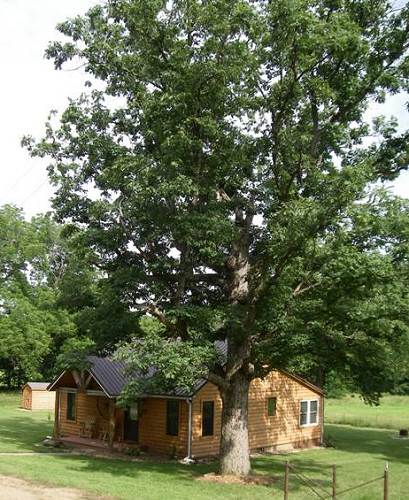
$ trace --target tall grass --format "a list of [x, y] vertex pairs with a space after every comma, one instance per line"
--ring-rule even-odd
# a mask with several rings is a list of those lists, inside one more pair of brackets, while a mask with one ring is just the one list
[[390, 429], [397, 430], [403, 428], [409, 428], [409, 396], [386, 396], [380, 399], [380, 406], [371, 406], [366, 404], [357, 396], [350, 396], [340, 399], [329, 399], [326, 401], [325, 414], [325, 419], [327, 423], [343, 424], [350, 425], [357, 427], [366, 427]]

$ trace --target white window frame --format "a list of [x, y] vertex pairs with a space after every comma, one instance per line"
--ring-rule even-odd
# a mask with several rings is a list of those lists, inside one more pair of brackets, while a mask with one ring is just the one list
[[[302, 427], [309, 427], [318, 426], [320, 422], [319, 400], [320, 399], [313, 399], [309, 400], [301, 400], [299, 406], [299, 426]], [[316, 401], [317, 405], [317, 417], [316, 422], [311, 423], [310, 421], [311, 417], [311, 403]], [[302, 403], [307, 403], [307, 421], [305, 424], [301, 424], [301, 411]]]

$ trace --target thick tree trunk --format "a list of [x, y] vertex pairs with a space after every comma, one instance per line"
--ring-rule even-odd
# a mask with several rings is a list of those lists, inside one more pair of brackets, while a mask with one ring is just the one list
[[222, 392], [223, 403], [221, 445], [220, 450], [220, 472], [224, 475], [231, 475], [244, 476], [250, 473], [249, 441], [248, 430], [248, 405], [249, 379], [242, 371], [238, 371], [232, 378], [228, 386]]
[[226, 264], [229, 272], [228, 280], [229, 302], [233, 306], [236, 315], [235, 321], [239, 320], [242, 324], [236, 331], [230, 330], [227, 336], [228, 348], [226, 363], [224, 367], [226, 384], [221, 389], [223, 404], [220, 455], [220, 472], [224, 475], [244, 476], [249, 474], [251, 468], [248, 429], [248, 398], [250, 379], [249, 375], [250, 343], [249, 333], [252, 326], [252, 317], [249, 313], [248, 301], [249, 289], [249, 274], [250, 268], [249, 255], [250, 239], [249, 234], [253, 216], [251, 212], [246, 215], [241, 207], [237, 207], [235, 213], [235, 220], [238, 230], [238, 236], [232, 247], [230, 255]]

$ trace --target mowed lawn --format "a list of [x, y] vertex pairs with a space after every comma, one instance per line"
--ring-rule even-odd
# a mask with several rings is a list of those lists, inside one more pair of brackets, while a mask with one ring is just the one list
[[361, 427], [371, 427], [397, 430], [401, 428], [409, 428], [409, 396], [394, 396], [388, 395], [381, 398], [379, 406], [372, 406], [365, 404], [359, 396], [350, 396], [340, 399], [327, 399], [325, 403], [325, 407], [326, 423], [346, 424]]
[[[36, 454], [31, 456], [8, 454], [12, 452], [48, 451], [38, 445], [43, 437], [51, 432], [52, 424], [47, 412], [33, 413], [18, 409], [18, 397], [0, 395], [0, 474], [13, 476], [53, 485], [75, 487], [91, 493], [122, 499], [228, 499], [261, 499], [282, 498], [284, 461], [287, 460], [310, 478], [315, 479], [324, 490], [330, 491], [331, 464], [336, 463], [338, 467], [338, 483], [341, 490], [382, 474], [385, 461], [389, 461], [390, 471], [391, 500], [408, 498], [409, 484], [409, 440], [397, 440], [391, 430], [363, 429], [346, 426], [327, 425], [327, 435], [336, 448], [319, 449], [286, 455], [272, 456], [257, 456], [251, 461], [255, 472], [272, 475], [277, 479], [273, 486], [226, 485], [197, 481], [197, 477], [217, 469], [217, 463], [186, 466], [172, 461], [160, 462], [151, 460], [135, 461], [126, 461], [85, 456]], [[378, 482], [366, 488], [341, 496], [346, 499], [363, 500], [382, 499], [382, 483]], [[316, 498], [293, 475], [290, 479], [290, 500], [296, 500]]]

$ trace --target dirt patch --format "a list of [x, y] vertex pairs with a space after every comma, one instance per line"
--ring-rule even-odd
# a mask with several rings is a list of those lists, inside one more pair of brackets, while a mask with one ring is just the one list
[[202, 481], [230, 484], [253, 485], [271, 486], [273, 484], [278, 481], [278, 478], [270, 476], [258, 474], [251, 474], [247, 476], [242, 477], [226, 475], [225, 476], [219, 475], [215, 473], [209, 473], [204, 475], [197, 478], [197, 480]]
[[60, 500], [92, 500], [98, 497], [74, 489], [62, 488], [47, 486], [43, 486], [20, 479], [4, 476], [0, 476], [0, 500], [54, 500], [58, 498]]

